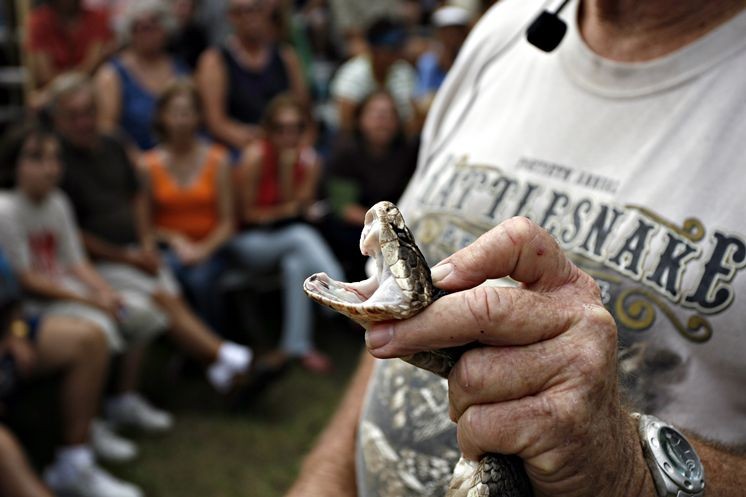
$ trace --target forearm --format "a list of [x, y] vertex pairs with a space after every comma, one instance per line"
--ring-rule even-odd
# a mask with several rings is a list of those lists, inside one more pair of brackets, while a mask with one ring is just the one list
[[702, 461], [705, 470], [706, 488], [705, 494], [709, 497], [715, 497], [746, 496], [746, 473], [744, 469], [746, 465], [746, 448], [734, 449], [723, 447], [713, 443], [700, 440], [695, 437], [692, 442]]
[[253, 140], [259, 136], [259, 132], [258, 127], [241, 123], [230, 119], [227, 117], [214, 118], [209, 120], [209, 127], [212, 134], [221, 141], [237, 149], [241, 149], [249, 144]]
[[80, 280], [96, 293], [108, 293], [112, 292], [112, 288], [98, 273], [88, 261], [83, 261], [71, 267], [71, 272]]
[[101, 42], [97, 42], [89, 48], [86, 56], [77, 69], [90, 75], [96, 71], [100, 65], [114, 50], [114, 44], [110, 42], [109, 43]]
[[45, 299], [52, 300], [66, 300], [84, 303], [88, 303], [88, 298], [69, 289], [55, 281], [41, 274], [31, 271], [24, 271], [19, 274], [19, 280], [24, 291], [29, 294]]
[[329, 496], [352, 497], [356, 496], [355, 468], [355, 456], [357, 429], [367, 386], [374, 366], [374, 359], [364, 352], [362, 360], [334, 416], [303, 463], [299, 477], [285, 497], [325, 497]]
[[43, 88], [51, 82], [55, 75], [52, 66], [49, 56], [43, 52], [39, 51], [40, 52], [32, 52], [28, 54], [28, 61], [33, 82], [34, 87], [37, 89]]

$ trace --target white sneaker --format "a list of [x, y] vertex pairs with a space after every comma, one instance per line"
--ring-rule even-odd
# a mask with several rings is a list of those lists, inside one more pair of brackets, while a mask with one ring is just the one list
[[172, 415], [151, 405], [147, 400], [137, 393], [127, 393], [119, 398], [111, 400], [107, 402], [106, 411], [108, 421], [114, 426], [124, 426], [131, 427], [145, 431], [154, 433], [167, 431], [171, 429], [174, 423]]
[[144, 495], [141, 489], [134, 485], [117, 479], [98, 466], [93, 465], [78, 469], [75, 476], [66, 475], [55, 466], [48, 468], [44, 474], [44, 481], [58, 497], [143, 497]]
[[108, 462], [119, 463], [129, 462], [137, 456], [138, 452], [137, 446], [133, 442], [122, 437], [112, 430], [110, 426], [105, 421], [98, 419], [94, 419], [91, 424], [90, 433], [90, 438], [91, 446], [97, 457]]

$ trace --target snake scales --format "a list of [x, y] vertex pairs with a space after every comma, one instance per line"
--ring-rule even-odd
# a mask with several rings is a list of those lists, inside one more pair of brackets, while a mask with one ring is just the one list
[[[335, 281], [323, 273], [312, 275], [304, 282], [304, 290], [310, 298], [347, 316], [367, 328], [373, 322], [412, 317], [443, 294], [432, 284], [429, 267], [397, 207], [390, 202], [379, 202], [367, 212], [360, 243], [361, 253], [375, 258], [377, 271], [373, 277], [359, 283], [347, 283]], [[531, 497], [533, 493], [521, 460], [515, 456], [487, 454], [477, 463], [461, 459], [454, 470], [446, 497]], [[461, 355], [472, 346], [468, 346], [420, 352], [402, 359], [416, 366], [446, 378]]]

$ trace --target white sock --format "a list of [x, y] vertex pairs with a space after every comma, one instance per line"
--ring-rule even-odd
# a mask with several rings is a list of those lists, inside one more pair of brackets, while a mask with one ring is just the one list
[[208, 367], [207, 374], [208, 379], [215, 389], [224, 394], [230, 388], [232, 379], [236, 374], [245, 372], [249, 369], [254, 354], [250, 348], [231, 342], [224, 342], [219, 349], [217, 358], [213, 364]]
[[55, 471], [58, 478], [65, 482], [77, 481], [81, 471], [94, 465], [95, 461], [92, 449], [86, 444], [68, 446], [59, 448], [56, 452], [56, 459], [54, 465]]

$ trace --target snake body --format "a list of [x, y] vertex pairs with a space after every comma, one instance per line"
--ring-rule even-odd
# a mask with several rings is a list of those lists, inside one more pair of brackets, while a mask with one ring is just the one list
[[[366, 328], [375, 322], [412, 317], [444, 294], [432, 284], [429, 266], [417, 245], [399, 210], [392, 202], [376, 203], [367, 213], [360, 243], [361, 253], [376, 258], [377, 274], [365, 281], [357, 283], [338, 282], [321, 273], [310, 276], [304, 283], [304, 290], [310, 298], [347, 316]], [[461, 458], [455, 469], [445, 497], [531, 497], [533, 493], [521, 460], [515, 456], [487, 454], [477, 463]], [[401, 359], [409, 363], [445, 378], [464, 352], [477, 344], [470, 344], [460, 347], [419, 352]]]

